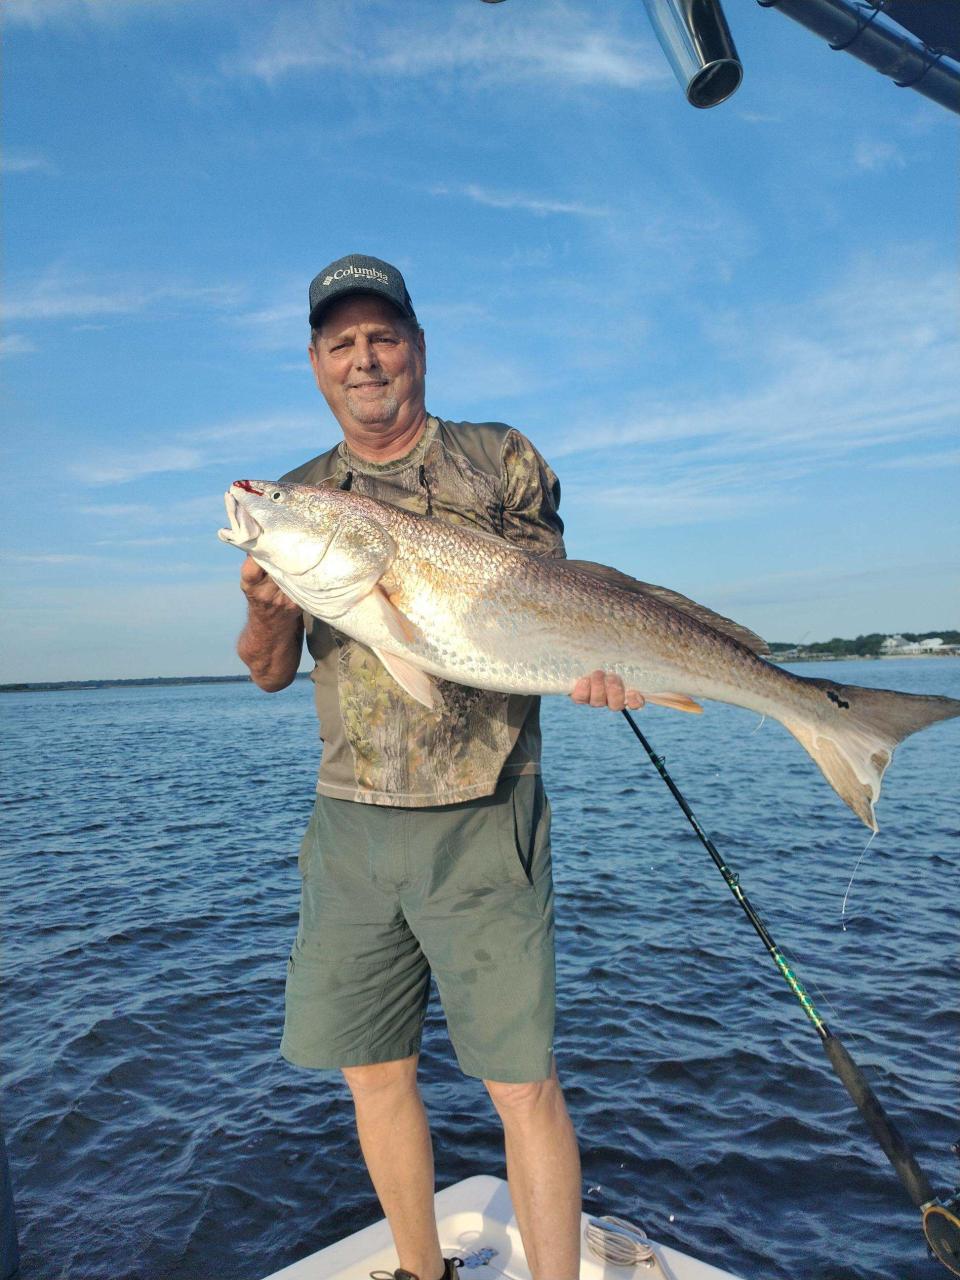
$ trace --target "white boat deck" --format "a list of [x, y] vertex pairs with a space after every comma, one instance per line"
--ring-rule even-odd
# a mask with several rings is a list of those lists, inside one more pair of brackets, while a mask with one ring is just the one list
[[[443, 1254], [463, 1258], [460, 1280], [530, 1280], [506, 1182], [488, 1175], [478, 1175], [436, 1193], [437, 1218]], [[387, 1223], [382, 1220], [266, 1278], [270, 1280], [368, 1280], [371, 1271], [392, 1272], [398, 1265]], [[582, 1247], [581, 1280], [628, 1280], [631, 1275], [649, 1280], [738, 1280], [733, 1274], [652, 1241], [656, 1260], [634, 1266], [615, 1265], [592, 1255], [584, 1237]], [[586, 1231], [587, 1216], [582, 1221]]]

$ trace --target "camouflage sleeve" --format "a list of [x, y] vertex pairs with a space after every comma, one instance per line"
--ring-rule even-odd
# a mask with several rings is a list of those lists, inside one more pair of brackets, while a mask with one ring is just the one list
[[560, 483], [553, 471], [531, 442], [515, 429], [511, 429], [504, 439], [501, 455], [501, 473], [504, 479], [502, 516], [503, 536], [534, 555], [564, 558], [566, 554], [563, 541], [563, 523], [558, 513], [560, 497]]

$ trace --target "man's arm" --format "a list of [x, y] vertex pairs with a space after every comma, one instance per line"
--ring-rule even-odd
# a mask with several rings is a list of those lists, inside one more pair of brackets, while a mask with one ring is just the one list
[[286, 596], [252, 558], [247, 556], [241, 569], [241, 587], [248, 601], [248, 618], [237, 644], [238, 657], [249, 667], [254, 683], [264, 691], [273, 692], [287, 687], [295, 678], [301, 658], [304, 633], [304, 626], [301, 608]]

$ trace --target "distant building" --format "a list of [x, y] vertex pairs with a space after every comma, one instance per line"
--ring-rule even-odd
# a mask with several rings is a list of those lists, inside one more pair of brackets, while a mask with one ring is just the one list
[[957, 652], [958, 646], [945, 644], [941, 637], [932, 637], [919, 641], [909, 641], [899, 634], [886, 637], [881, 643], [881, 653], [886, 656], [921, 654], [938, 654], [945, 655]]

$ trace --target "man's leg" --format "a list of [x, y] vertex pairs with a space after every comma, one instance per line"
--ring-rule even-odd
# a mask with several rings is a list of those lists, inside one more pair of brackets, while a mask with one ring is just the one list
[[400, 1266], [424, 1280], [438, 1280], [444, 1269], [434, 1211], [434, 1171], [432, 1147], [426, 1114], [416, 1082], [417, 1055], [402, 1060], [342, 1069], [355, 1103], [358, 1134], [366, 1165], [395, 1242]]
[[554, 1069], [550, 1079], [530, 1083], [514, 1084], [484, 1081], [504, 1126], [508, 1178], [513, 1205], [533, 1280], [579, 1280], [580, 1245], [581, 1172], [575, 1135]]

